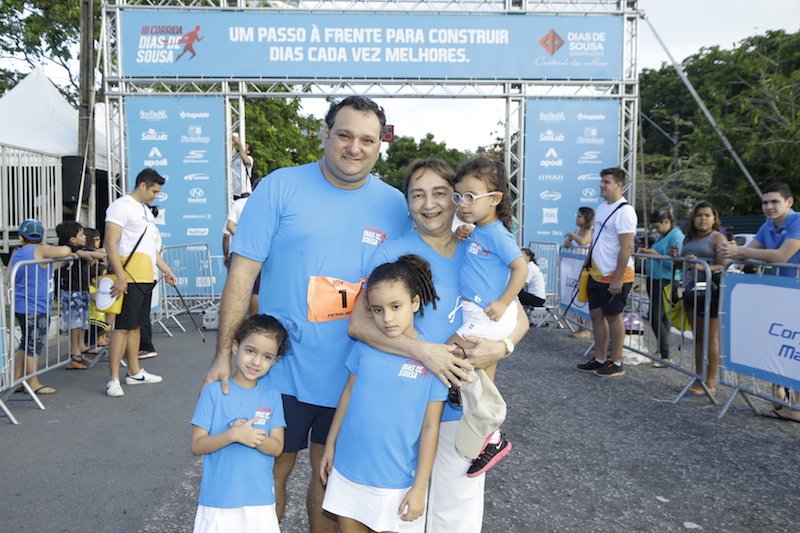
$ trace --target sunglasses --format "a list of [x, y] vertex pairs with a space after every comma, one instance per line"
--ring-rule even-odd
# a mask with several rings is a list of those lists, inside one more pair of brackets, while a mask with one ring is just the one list
[[452, 195], [452, 200], [455, 205], [470, 205], [474, 203], [478, 199], [496, 194], [502, 194], [498, 191], [497, 191], [476, 195], [468, 192], [463, 194], [463, 195], [455, 191]]

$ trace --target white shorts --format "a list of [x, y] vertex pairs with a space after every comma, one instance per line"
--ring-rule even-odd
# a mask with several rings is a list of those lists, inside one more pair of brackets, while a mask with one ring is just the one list
[[411, 532], [417, 532], [421, 533], [424, 529], [424, 514], [412, 522], [401, 521], [398, 511], [400, 504], [410, 487], [401, 489], [379, 488], [353, 482], [334, 469], [329, 476], [322, 506], [324, 510], [336, 515], [352, 519], [362, 523], [374, 531]]
[[465, 338], [465, 336], [474, 336], [493, 341], [499, 341], [509, 337], [514, 330], [517, 324], [517, 316], [518, 312], [517, 308], [516, 301], [509, 305], [499, 321], [492, 321], [483, 309], [472, 301], [467, 300], [462, 302], [462, 310], [463, 324], [456, 332], [460, 337]]
[[432, 472], [427, 513], [427, 533], [481, 533], [483, 519], [485, 474], [470, 479], [466, 473], [472, 462], [459, 454], [455, 446], [455, 435], [459, 421], [447, 421], [440, 424], [438, 447]]
[[259, 506], [248, 506], [237, 508], [221, 508], [198, 505], [194, 526], [193, 533], [228, 533], [232, 532], [243, 533], [279, 533], [280, 529], [274, 504]]

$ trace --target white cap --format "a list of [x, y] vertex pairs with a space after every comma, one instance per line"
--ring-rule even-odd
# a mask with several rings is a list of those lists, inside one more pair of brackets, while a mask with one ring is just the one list
[[97, 289], [95, 306], [96, 305], [97, 310], [104, 311], [112, 307], [118, 297], [112, 296], [112, 290], [115, 282], [114, 278], [105, 276], [100, 278]]
[[487, 438], [502, 425], [505, 419], [507, 406], [495, 385], [482, 369], [470, 373], [471, 382], [463, 384], [460, 389], [463, 416], [458, 425], [455, 438], [455, 446], [459, 453], [470, 459], [474, 459], [479, 456], [485, 445]]

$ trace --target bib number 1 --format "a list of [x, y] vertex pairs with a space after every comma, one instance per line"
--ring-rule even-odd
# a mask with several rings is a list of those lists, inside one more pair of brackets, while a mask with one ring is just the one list
[[307, 290], [308, 320], [312, 322], [325, 322], [350, 317], [354, 303], [364, 281], [364, 278], [355, 283], [351, 283], [337, 278], [321, 276], [310, 276]]

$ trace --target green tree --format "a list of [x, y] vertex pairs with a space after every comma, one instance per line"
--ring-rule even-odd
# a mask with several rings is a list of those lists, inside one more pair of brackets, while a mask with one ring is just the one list
[[471, 154], [467, 152], [462, 152], [456, 149], [447, 147], [445, 142], [435, 142], [433, 134], [429, 133], [417, 143], [412, 137], [398, 136], [389, 145], [385, 158], [380, 158], [375, 167], [375, 173], [385, 181], [398, 189], [402, 188], [403, 178], [405, 169], [410, 162], [417, 158], [427, 158], [434, 157], [442, 159], [454, 168]]
[[299, 114], [300, 102], [297, 98], [261, 98], [247, 100], [245, 106], [247, 132], [246, 138], [251, 147], [254, 159], [254, 176], [261, 177], [278, 168], [305, 164], [319, 160], [322, 155], [321, 139], [318, 137], [322, 127], [322, 120], [311, 116], [306, 117]]
[[[800, 191], [800, 175], [796, 172], [800, 160], [800, 33], [788, 34], [783, 31], [771, 31], [743, 40], [734, 50], [722, 50], [717, 47], [704, 49], [683, 61], [683, 68], [707, 106], [761, 188], [771, 183], [785, 181], [796, 191]], [[645, 70], [640, 78], [642, 111], [664, 126], [670, 124], [674, 114], [680, 117], [679, 168], [655, 164], [656, 175], [647, 178], [663, 180], [677, 170], [697, 169], [711, 174], [711, 180], [704, 195], [720, 207], [724, 214], [760, 213], [760, 205], [757, 196], [671, 67], [665, 66], [658, 70]], [[645, 154], [669, 155], [672, 151], [672, 144], [645, 121], [643, 128]], [[675, 191], [678, 201], [689, 192]]]
[[[77, 54], [79, 40], [80, 4], [78, 0], [6, 0], [0, 3], [0, 55], [6, 59], [13, 60], [14, 67], [19, 64], [34, 68], [42, 64], [50, 64], [61, 68], [69, 81], [68, 86], [60, 88], [67, 98], [74, 103], [77, 101], [79, 82], [74, 64], [73, 52]], [[20, 74], [17, 70], [3, 70], [0, 74], [0, 89], [5, 90], [15, 84]], [[100, 22], [100, 1], [95, 1], [95, 34], [99, 36]]]

